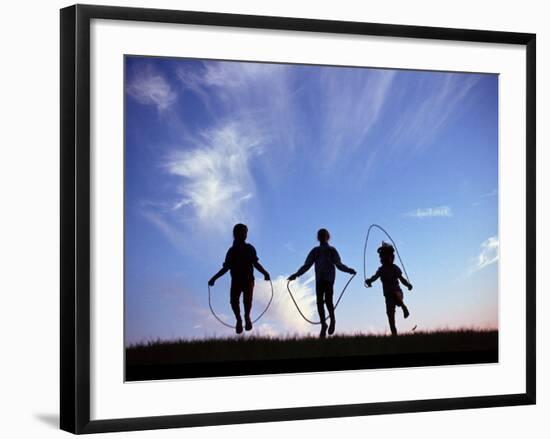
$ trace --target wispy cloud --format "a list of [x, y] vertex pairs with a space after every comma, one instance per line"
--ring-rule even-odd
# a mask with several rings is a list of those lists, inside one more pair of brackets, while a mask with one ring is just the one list
[[[320, 137], [323, 152], [327, 159], [325, 163], [327, 167], [333, 166], [335, 162], [346, 158], [360, 147], [365, 145], [371, 131], [378, 121], [387, 102], [397, 72], [386, 70], [366, 70], [355, 68], [344, 68], [337, 70], [323, 70], [320, 75], [319, 94], [316, 99], [320, 98], [321, 106], [318, 110], [320, 112], [322, 132]], [[369, 147], [370, 153], [375, 148], [374, 144]]]
[[[272, 280], [275, 295], [270, 308], [261, 322], [269, 325], [269, 335], [279, 335], [277, 336], [300, 334], [308, 334], [312, 331], [313, 327], [301, 317], [296, 309], [287, 291], [287, 283], [286, 276], [279, 276]], [[315, 293], [312, 286], [315, 277], [311, 276], [299, 278], [291, 283], [291, 289], [295, 299], [299, 305], [303, 313], [311, 319], [318, 320]], [[265, 307], [270, 296], [270, 287], [268, 282], [257, 282], [254, 294], [254, 310], [260, 312]]]
[[437, 207], [419, 208], [415, 210], [407, 213], [406, 216], [420, 219], [429, 218], [448, 217], [452, 217], [453, 213], [451, 207], [447, 206], [441, 206]]
[[486, 267], [492, 264], [497, 262], [499, 258], [499, 241], [497, 236], [493, 236], [484, 241], [481, 245], [481, 250], [478, 256], [477, 261], [476, 269], [481, 269]]
[[280, 110], [291, 110], [286, 99], [292, 94], [288, 80], [288, 67], [284, 65], [272, 64], [220, 61], [205, 61], [200, 64], [201, 68], [182, 66], [177, 71], [177, 75], [184, 90], [194, 92], [208, 109], [216, 115], [227, 112], [234, 118], [254, 118], [259, 124], [258, 117], [272, 123], [286, 114]]
[[416, 93], [421, 92], [422, 100], [419, 105], [412, 107], [404, 105], [401, 117], [397, 121], [390, 138], [390, 145], [397, 147], [405, 147], [417, 149], [423, 149], [432, 144], [442, 130], [452, 118], [457, 116], [461, 112], [461, 108], [473, 87], [478, 83], [480, 75], [468, 75], [457, 73], [443, 73], [439, 76], [419, 77], [414, 83], [406, 82], [402, 83], [405, 87], [400, 91], [402, 100], [405, 104], [408, 100], [412, 100]]
[[[166, 156], [162, 167], [172, 178], [167, 186], [172, 193], [172, 200], [149, 205], [149, 219], [181, 250], [180, 234], [186, 234], [188, 247], [193, 245], [189, 237], [197, 234], [198, 229], [209, 232], [213, 239], [219, 238], [219, 233], [227, 233], [234, 223], [244, 221], [249, 223], [255, 200], [256, 185], [252, 170], [252, 161], [256, 160], [255, 169], [259, 169], [262, 157], [279, 149], [266, 147], [292, 130], [284, 130], [280, 120], [289, 112], [277, 104], [279, 96], [288, 96], [285, 79], [285, 66], [250, 63], [226, 62], [204, 62], [180, 66], [176, 73], [181, 87], [188, 92], [193, 92], [211, 112], [215, 125], [200, 131], [187, 132], [180, 144], [172, 145], [170, 153]], [[149, 76], [155, 76], [154, 72], [149, 71]], [[148, 76], [141, 74], [140, 79]]]
[[493, 189], [492, 191], [486, 193], [480, 194], [479, 199], [473, 202], [472, 205], [474, 207], [481, 205], [484, 200], [496, 197], [498, 196], [498, 191], [497, 189]]
[[131, 73], [132, 76], [127, 85], [126, 90], [128, 94], [142, 104], [151, 105], [155, 105], [159, 111], [165, 110], [177, 100], [177, 94], [171, 87], [165, 78], [160, 73], [155, 71], [149, 64], [141, 69]]
[[174, 227], [170, 221], [163, 216], [163, 212], [158, 212], [157, 209], [146, 208], [141, 212], [144, 217], [158, 229], [174, 247], [181, 250], [185, 248], [187, 240], [184, 233], [176, 227]]
[[206, 62], [203, 78], [204, 83], [208, 86], [214, 86], [229, 89], [239, 89], [251, 87], [256, 82], [274, 79], [274, 77], [282, 73], [287, 67], [281, 64], [274, 64], [245, 62], [241, 63], [231, 62], [218, 62], [212, 63]]
[[173, 205], [173, 210], [184, 210], [187, 217], [191, 214], [203, 227], [219, 229], [239, 220], [242, 215], [245, 204], [253, 197], [255, 186], [250, 169], [250, 162], [253, 156], [261, 153], [261, 137], [244, 131], [236, 124], [231, 123], [205, 132], [192, 144], [172, 153], [167, 160], [165, 167], [170, 174], [180, 179], [176, 189], [180, 197]]
[[[274, 148], [265, 148], [264, 161], [277, 160], [284, 169], [285, 162], [291, 159], [288, 152], [295, 148], [300, 131], [298, 112], [298, 104], [294, 101], [299, 88], [296, 82], [295, 71], [290, 66], [278, 64], [214, 61], [201, 62], [199, 69], [196, 65], [183, 66], [178, 69], [177, 74], [183, 89], [195, 93], [214, 118], [222, 118], [236, 122], [242, 126], [253, 127], [256, 131], [269, 134], [265, 140]], [[274, 178], [275, 172], [271, 171], [271, 167], [266, 166], [264, 170], [269, 178]]]
[[[177, 74], [183, 89], [195, 93], [215, 117], [224, 114], [247, 125], [251, 124], [270, 134], [270, 140], [277, 148], [266, 148], [266, 157], [276, 154], [282, 164], [289, 157], [288, 153], [304, 142], [319, 145], [315, 150], [318, 165], [330, 170], [336, 165], [348, 165], [352, 159], [357, 161], [357, 152], [362, 151], [361, 167], [366, 170], [383, 156], [389, 159], [388, 151], [429, 147], [451, 119], [458, 116], [471, 90], [479, 80], [479, 75], [471, 75], [447, 73], [425, 75], [381, 69], [337, 68], [239, 62], [204, 61], [198, 70], [197, 65], [181, 66]], [[304, 130], [301, 122], [305, 117], [314, 120], [315, 131]], [[381, 123], [385, 128], [381, 131], [376, 129]]]
[[492, 236], [486, 240], [481, 243], [480, 247], [480, 251], [477, 257], [473, 259], [472, 264], [468, 272], [469, 276], [470, 275], [491, 265], [499, 261], [499, 240], [497, 236]]
[[[272, 280], [274, 292], [273, 299], [270, 306], [262, 318], [255, 324], [253, 332], [243, 334], [243, 336], [249, 335], [279, 337], [299, 335], [311, 335], [317, 329], [302, 319], [291, 300], [286, 288], [287, 283], [286, 276], [282, 275]], [[318, 320], [315, 295], [313, 288], [314, 276], [300, 278], [291, 283], [292, 292], [303, 313], [309, 318]], [[234, 334], [233, 330], [220, 325], [212, 315], [203, 308], [196, 307], [193, 311], [194, 327], [197, 332], [196, 336], [200, 337], [204, 335], [225, 337], [229, 334]], [[271, 287], [269, 282], [257, 280], [255, 284], [253, 305], [251, 316], [253, 320], [265, 309], [271, 296]], [[217, 316], [231, 325], [235, 322], [227, 301], [226, 308], [216, 309]]]

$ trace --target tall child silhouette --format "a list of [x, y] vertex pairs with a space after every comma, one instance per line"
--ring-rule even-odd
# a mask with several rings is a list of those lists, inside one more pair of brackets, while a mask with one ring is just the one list
[[404, 318], [408, 317], [410, 313], [403, 301], [403, 293], [398, 282], [400, 281], [410, 290], [413, 288], [409, 281], [403, 277], [401, 269], [394, 263], [395, 258], [394, 249], [392, 245], [382, 242], [382, 245], [378, 249], [381, 265], [373, 276], [365, 280], [365, 285], [370, 288], [372, 283], [380, 277], [383, 287], [383, 292], [385, 299], [386, 307], [386, 311], [392, 335], [397, 336], [397, 330], [395, 324], [395, 310], [397, 305], [402, 308]]
[[326, 337], [327, 327], [325, 320], [325, 313], [324, 304], [326, 303], [330, 319], [330, 326], [328, 326], [328, 332], [331, 336], [335, 330], [335, 316], [333, 298], [334, 293], [333, 289], [335, 278], [335, 267], [342, 271], [352, 274], [356, 274], [356, 271], [343, 264], [336, 249], [328, 244], [330, 237], [328, 230], [324, 229], [320, 229], [317, 234], [317, 238], [319, 242], [319, 246], [313, 248], [308, 255], [304, 264], [298, 271], [290, 276], [288, 280], [292, 281], [306, 272], [315, 264], [316, 292], [317, 307], [321, 323], [321, 327], [320, 338]]
[[236, 319], [236, 333], [239, 334], [243, 332], [243, 328], [239, 301], [242, 292], [243, 300], [245, 316], [245, 329], [248, 331], [252, 329], [252, 322], [250, 316], [252, 305], [254, 282], [254, 267], [263, 274], [266, 281], [270, 281], [270, 275], [262, 266], [259, 261], [255, 248], [250, 244], [246, 242], [248, 230], [247, 226], [243, 224], [236, 224], [233, 229], [234, 242], [227, 252], [222, 268], [208, 282], [209, 286], [214, 286], [216, 280], [230, 270], [231, 279], [230, 296], [230, 304]]

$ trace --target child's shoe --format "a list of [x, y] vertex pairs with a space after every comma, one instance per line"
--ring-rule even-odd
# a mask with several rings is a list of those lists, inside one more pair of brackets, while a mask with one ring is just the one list
[[324, 338], [326, 337], [327, 327], [326, 323], [323, 323], [321, 327], [320, 338]]
[[328, 334], [331, 335], [335, 332], [335, 319], [331, 319], [330, 324], [328, 328]]
[[243, 332], [243, 328], [242, 321], [240, 320], [238, 320], [236, 324], [236, 325], [235, 329], [237, 334], [241, 334]]

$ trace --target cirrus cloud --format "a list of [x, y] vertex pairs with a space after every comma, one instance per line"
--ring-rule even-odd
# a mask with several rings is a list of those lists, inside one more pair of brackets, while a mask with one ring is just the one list
[[468, 274], [472, 274], [489, 266], [493, 264], [498, 262], [499, 258], [499, 240], [497, 236], [492, 236], [487, 239], [481, 243], [480, 247], [481, 249], [478, 255], [474, 260]]
[[165, 110], [177, 100], [177, 93], [173, 91], [170, 85], [164, 77], [150, 66], [145, 66], [144, 68], [134, 72], [132, 78], [130, 79], [126, 88], [127, 93], [140, 103], [147, 105], [155, 105], [159, 111]]
[[452, 217], [453, 213], [451, 207], [447, 206], [440, 206], [438, 207], [418, 208], [415, 210], [407, 213], [406, 216], [416, 218], [422, 219], [426, 218], [443, 217]]
[[481, 269], [490, 265], [498, 261], [499, 257], [499, 241], [497, 236], [493, 236], [485, 240], [481, 245], [481, 251], [478, 256], [477, 261], [477, 269]]
[[[266, 313], [263, 324], [269, 324], [269, 335], [275, 336], [296, 335], [309, 335], [314, 327], [303, 319], [297, 311], [287, 290], [287, 276], [281, 275], [272, 280], [274, 292], [274, 297], [269, 309]], [[309, 318], [318, 320], [316, 304], [316, 297], [312, 287], [314, 280], [314, 276], [303, 278], [298, 278], [290, 284], [291, 291], [302, 312]], [[269, 282], [256, 282], [254, 309], [261, 311], [266, 305], [270, 296], [270, 287]]]
[[261, 153], [261, 138], [251, 132], [245, 132], [236, 124], [232, 123], [205, 132], [185, 149], [172, 152], [165, 165], [168, 173], [180, 178], [177, 191], [180, 197], [173, 205], [173, 210], [186, 209], [204, 227], [218, 229], [238, 220], [246, 203], [253, 197], [255, 184], [248, 164], [254, 155]]

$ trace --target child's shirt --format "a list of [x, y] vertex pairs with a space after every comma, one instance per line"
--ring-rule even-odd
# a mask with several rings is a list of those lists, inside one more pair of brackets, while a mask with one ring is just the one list
[[259, 260], [255, 249], [251, 244], [244, 242], [246, 243], [234, 243], [227, 252], [225, 260], [223, 264], [223, 268], [229, 268], [232, 279], [239, 282], [246, 282], [254, 279], [254, 266], [253, 264]]
[[400, 268], [394, 264], [389, 265], [381, 265], [376, 272], [375, 276], [380, 277], [383, 287], [384, 295], [389, 295], [401, 290], [399, 282], [399, 278], [402, 276], [402, 272]]
[[323, 243], [318, 246], [313, 248], [308, 255], [304, 264], [297, 272], [296, 275], [301, 275], [307, 271], [315, 263], [315, 269], [316, 281], [325, 281], [334, 283], [335, 279], [335, 267], [342, 271], [349, 272], [352, 270], [343, 264], [336, 249], [327, 243]]

